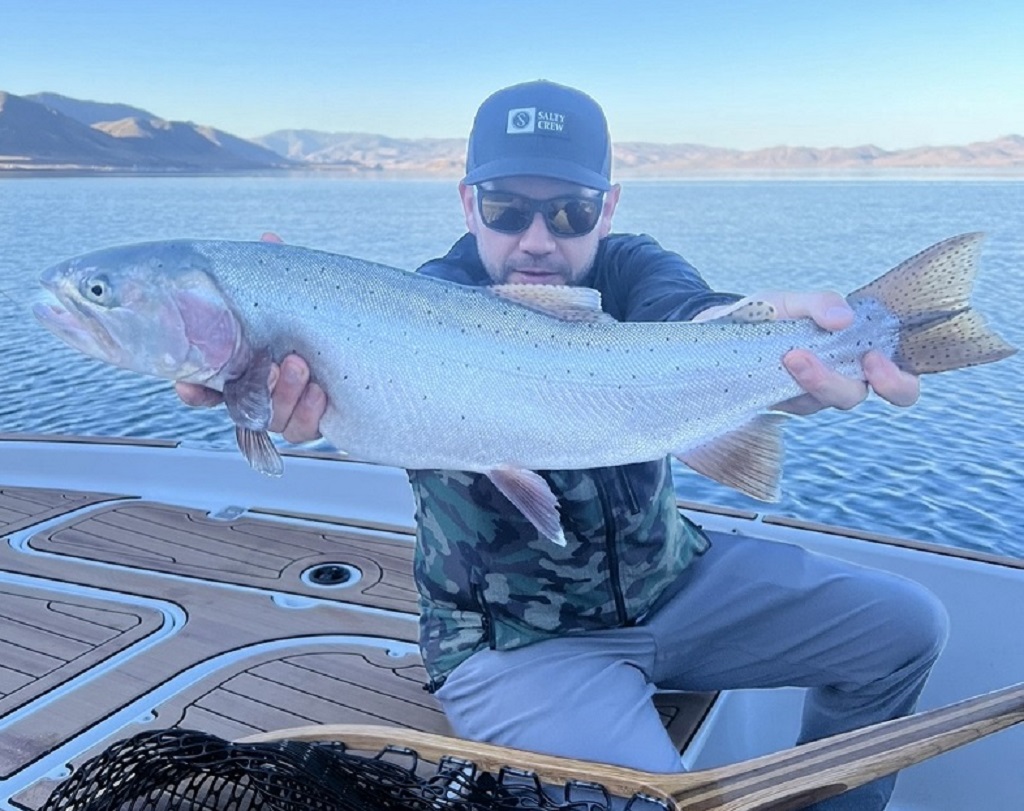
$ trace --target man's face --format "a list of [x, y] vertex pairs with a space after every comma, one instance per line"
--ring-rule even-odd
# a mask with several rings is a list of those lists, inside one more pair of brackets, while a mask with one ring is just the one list
[[[491, 229], [481, 221], [473, 188], [459, 184], [468, 230], [475, 235], [481, 260], [492, 281], [497, 284], [519, 283], [565, 285], [578, 284], [591, 268], [595, 257], [599, 240], [608, 234], [619, 193], [617, 184], [605, 195], [598, 224], [591, 232], [582, 236], [563, 237], [552, 234], [540, 213], [534, 213], [530, 226], [520, 233], [508, 234]], [[537, 200], [545, 200], [566, 195], [577, 196], [598, 195], [595, 191], [562, 181], [536, 177], [509, 177], [482, 184], [485, 189], [513, 193]]]

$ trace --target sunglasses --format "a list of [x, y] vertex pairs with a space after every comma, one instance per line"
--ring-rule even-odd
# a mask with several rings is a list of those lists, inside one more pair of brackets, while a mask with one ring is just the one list
[[563, 196], [542, 200], [538, 200], [510, 192], [476, 189], [479, 214], [485, 226], [500, 233], [517, 234], [529, 229], [537, 212], [541, 214], [547, 227], [552, 234], [559, 237], [579, 237], [590, 233], [596, 226], [600, 218], [603, 202], [603, 194], [593, 197]]

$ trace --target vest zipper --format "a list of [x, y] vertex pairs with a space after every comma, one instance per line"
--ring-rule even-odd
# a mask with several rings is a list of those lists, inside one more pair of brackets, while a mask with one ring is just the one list
[[484, 597], [483, 590], [479, 583], [472, 583], [471, 594], [480, 607], [481, 615], [481, 624], [483, 633], [490, 649], [496, 649], [496, 636], [489, 605]]
[[622, 626], [631, 624], [626, 609], [619, 578], [619, 563], [617, 551], [617, 536], [614, 519], [614, 513], [609, 503], [608, 492], [603, 482], [598, 476], [594, 480], [600, 501], [606, 529], [605, 536], [606, 548], [608, 556], [609, 577], [618, 620]]

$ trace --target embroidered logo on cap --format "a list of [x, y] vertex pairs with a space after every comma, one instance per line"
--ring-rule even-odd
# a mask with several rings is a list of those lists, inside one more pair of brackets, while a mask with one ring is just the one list
[[507, 126], [506, 134], [527, 134], [535, 132], [536, 108], [534, 107], [510, 109], [508, 113]]
[[565, 137], [566, 115], [562, 113], [551, 112], [532, 107], [510, 109], [508, 113], [506, 134], [535, 134], [554, 135]]

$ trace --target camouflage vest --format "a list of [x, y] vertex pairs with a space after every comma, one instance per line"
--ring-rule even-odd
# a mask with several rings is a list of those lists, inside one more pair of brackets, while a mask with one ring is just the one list
[[567, 544], [563, 549], [543, 537], [482, 474], [444, 471], [408, 471], [417, 504], [416, 580], [420, 595], [420, 645], [432, 689], [436, 689], [459, 663], [484, 647], [506, 651], [554, 636], [634, 624], [643, 618], [694, 557], [709, 548], [705, 535], [677, 511], [668, 459], [619, 467], [542, 473], [558, 497]]

